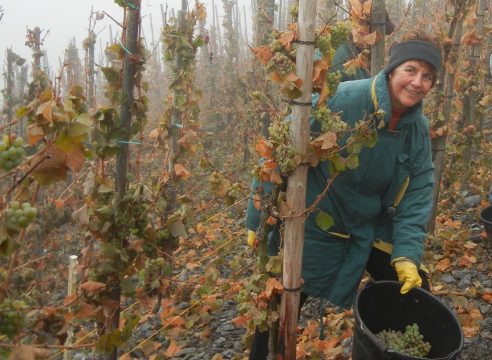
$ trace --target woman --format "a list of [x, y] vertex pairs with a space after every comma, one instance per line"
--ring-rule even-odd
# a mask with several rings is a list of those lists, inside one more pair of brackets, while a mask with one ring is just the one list
[[[302, 272], [303, 283], [301, 301], [308, 296], [321, 297], [338, 306], [345, 308], [351, 307], [365, 269], [377, 280], [397, 279], [403, 283], [400, 293], [405, 294], [412, 288], [423, 284], [418, 269], [421, 263], [424, 249], [425, 228], [432, 209], [433, 170], [428, 122], [422, 112], [422, 100], [434, 84], [441, 65], [441, 52], [435, 40], [419, 31], [411, 31], [404, 35], [401, 41], [391, 48], [389, 63], [385, 69], [372, 78], [341, 83], [336, 93], [327, 103], [332, 112], [340, 112], [343, 120], [353, 127], [356, 122], [378, 111], [383, 111], [384, 127], [378, 129], [378, 142], [374, 147], [363, 149], [359, 156], [360, 167], [342, 173], [306, 220]], [[310, 206], [324, 189], [330, 176], [326, 161], [308, 170], [306, 207]], [[249, 359], [266, 359], [265, 349], [268, 334], [257, 332]], [[250, 200], [246, 222], [251, 238], [258, 227], [258, 214]], [[336, 224], [326, 232], [316, 224], [316, 215], [320, 211], [330, 214]], [[319, 135], [320, 125], [312, 121], [312, 136]], [[374, 246], [385, 251], [373, 250]]]

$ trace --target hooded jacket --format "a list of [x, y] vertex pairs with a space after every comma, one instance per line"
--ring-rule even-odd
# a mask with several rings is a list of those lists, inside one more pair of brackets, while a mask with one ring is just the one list
[[[304, 282], [302, 291], [312, 296], [325, 298], [334, 305], [350, 308], [357, 290], [375, 239], [379, 235], [393, 244], [392, 259], [405, 256], [420, 265], [422, 259], [426, 226], [432, 206], [433, 170], [428, 122], [422, 114], [422, 102], [410, 108], [402, 115], [394, 131], [387, 130], [391, 117], [391, 102], [387, 82], [387, 74], [385, 69], [373, 78], [345, 82], [340, 84], [336, 93], [327, 103], [332, 112], [341, 112], [342, 119], [352, 127], [358, 121], [366, 118], [378, 110], [384, 111], [383, 119], [386, 126], [377, 130], [378, 141], [373, 148], [363, 148], [359, 156], [359, 166], [355, 169], [346, 171], [336, 178], [331, 188], [312, 213], [306, 218], [302, 273]], [[324, 161], [308, 170], [306, 207], [310, 206], [324, 189], [330, 178], [328, 163]], [[259, 224], [259, 214], [250, 201], [246, 219], [247, 229], [255, 231]], [[322, 230], [315, 221], [319, 210], [329, 214], [334, 220], [334, 226], [326, 231]], [[310, 119], [312, 136], [318, 136], [320, 126], [314, 119]], [[267, 192], [272, 184], [261, 184]], [[253, 191], [260, 184], [254, 180]]]

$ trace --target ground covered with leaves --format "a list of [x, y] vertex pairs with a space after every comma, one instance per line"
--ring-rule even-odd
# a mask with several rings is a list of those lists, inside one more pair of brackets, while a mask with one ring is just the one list
[[[178, 359], [193, 360], [206, 359], [219, 360], [223, 359], [244, 360], [248, 355], [246, 322], [241, 316], [239, 295], [257, 269], [257, 253], [246, 246], [243, 218], [244, 200], [228, 210], [207, 217], [195, 227], [187, 239], [182, 239], [172, 254], [172, 272], [160, 279], [161, 290], [166, 287], [165, 296], [137, 296], [125, 299], [123, 312], [140, 314], [139, 322], [129, 341], [120, 348], [121, 359]], [[425, 262], [429, 269], [433, 293], [455, 312], [462, 326], [465, 337], [464, 346], [458, 360], [492, 359], [492, 265], [483, 226], [478, 217], [480, 209], [488, 204], [483, 203], [474, 207], [456, 206], [439, 216], [436, 235], [429, 240]], [[54, 305], [62, 304], [66, 294], [66, 274], [69, 255], [81, 255], [88, 240], [71, 225], [65, 223], [50, 229], [44, 236], [44, 255], [36, 264], [35, 269], [44, 273], [40, 284], [31, 270], [17, 271], [16, 283], [32, 283], [32, 294]], [[309, 299], [302, 311], [299, 324], [298, 359], [350, 359], [354, 321], [353, 312], [326, 307], [323, 326], [324, 340], [319, 339], [319, 299]], [[96, 359], [96, 354], [84, 349], [70, 351], [74, 359]], [[96, 336], [87, 325], [73, 342], [83, 343]], [[52, 358], [61, 358], [60, 352]]]

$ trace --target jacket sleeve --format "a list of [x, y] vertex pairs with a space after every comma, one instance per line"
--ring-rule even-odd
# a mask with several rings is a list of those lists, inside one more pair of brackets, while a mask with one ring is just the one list
[[423, 137], [423, 145], [421, 150], [415, 160], [409, 175], [410, 181], [405, 194], [393, 218], [393, 245], [392, 260], [401, 257], [406, 257], [414, 261], [417, 265], [421, 263], [424, 250], [424, 241], [426, 234], [426, 227], [432, 211], [432, 197], [434, 182], [434, 174], [431, 153], [431, 149], [430, 138], [427, 132]]

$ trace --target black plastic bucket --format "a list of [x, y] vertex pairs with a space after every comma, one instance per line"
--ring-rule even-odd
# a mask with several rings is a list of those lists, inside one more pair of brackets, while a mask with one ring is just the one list
[[492, 206], [489, 206], [481, 211], [480, 214], [480, 219], [482, 223], [484, 226], [485, 231], [487, 235], [487, 243], [486, 245], [489, 250], [492, 250]]
[[431, 344], [431, 349], [427, 359], [455, 360], [463, 346], [463, 332], [460, 324], [454, 313], [436, 297], [423, 289], [415, 288], [405, 295], [400, 294], [401, 283], [392, 281], [371, 282], [359, 292], [356, 298], [354, 309], [354, 315], [356, 322], [353, 339], [352, 360], [424, 359], [401, 354], [390, 349], [374, 335], [381, 331], [390, 329], [404, 332], [407, 325], [417, 323], [425, 340]]

